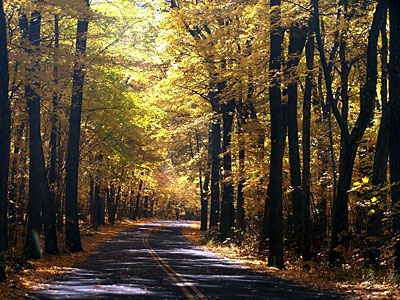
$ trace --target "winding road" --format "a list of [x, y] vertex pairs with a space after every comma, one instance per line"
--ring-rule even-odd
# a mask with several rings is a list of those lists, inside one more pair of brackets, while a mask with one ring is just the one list
[[239, 265], [230, 260], [192, 245], [181, 233], [182, 227], [187, 226], [187, 222], [160, 221], [136, 227], [122, 233], [98, 247], [95, 253], [86, 261], [78, 265], [59, 279], [47, 284], [26, 299], [230, 299], [342, 299], [339, 295], [316, 291], [298, 284], [271, 276], [260, 274]]

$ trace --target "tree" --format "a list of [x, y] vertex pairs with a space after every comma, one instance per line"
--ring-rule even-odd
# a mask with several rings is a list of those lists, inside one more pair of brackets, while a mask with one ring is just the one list
[[339, 166], [339, 177], [336, 196], [333, 203], [332, 231], [330, 249], [330, 261], [335, 262], [340, 256], [337, 247], [341, 245], [346, 246], [345, 236], [348, 232], [348, 192], [350, 189], [354, 163], [358, 147], [366, 129], [373, 115], [375, 101], [377, 78], [377, 44], [380, 29], [384, 20], [384, 4], [379, 2], [376, 9], [368, 38], [367, 59], [367, 72], [365, 82], [361, 91], [360, 102], [360, 112], [353, 128], [350, 132], [345, 121], [339, 111], [332, 90], [332, 79], [326, 58], [320, 29], [318, 0], [313, 0], [316, 36], [320, 58], [323, 67], [327, 93], [328, 102], [332, 109], [336, 119], [340, 127], [343, 138], [342, 148]]
[[[48, 253], [58, 253], [57, 239], [55, 227], [55, 215], [54, 208], [48, 182], [44, 159], [41, 134], [41, 124], [40, 107], [41, 97], [39, 93], [40, 84], [33, 79], [33, 74], [39, 70], [39, 62], [40, 58], [35, 57], [33, 63], [27, 70], [31, 77], [30, 80], [33, 83], [25, 85], [25, 95], [27, 103], [29, 120], [29, 156], [30, 160], [29, 167], [29, 193], [28, 216], [28, 224], [26, 241], [25, 246], [26, 255], [31, 258], [40, 258], [40, 238], [42, 223], [40, 214], [43, 207], [43, 213], [45, 228], [45, 251]], [[41, 14], [38, 10], [31, 13], [31, 19], [29, 24], [25, 14], [21, 15], [20, 22], [24, 35], [28, 35], [29, 43], [27, 43], [25, 51], [35, 56], [39, 52], [38, 48], [40, 44]]]
[[232, 180], [232, 162], [230, 150], [231, 142], [231, 136], [233, 124], [235, 108], [235, 101], [236, 100], [232, 99], [228, 102], [222, 104], [223, 128], [223, 146], [222, 150], [223, 154], [223, 166], [224, 176], [222, 185], [223, 189], [222, 194], [221, 213], [220, 228], [220, 239], [225, 240], [231, 233], [232, 228], [234, 225], [234, 209], [233, 205], [234, 199], [234, 194]]
[[385, 20], [382, 25], [381, 32], [382, 43], [381, 54], [381, 110], [382, 112], [376, 144], [372, 177], [371, 181], [373, 192], [379, 191], [376, 196], [372, 192], [371, 199], [377, 199], [372, 205], [368, 218], [367, 227], [367, 264], [377, 269], [379, 268], [378, 258], [380, 253], [379, 248], [382, 244], [383, 226], [382, 222], [385, 204], [386, 202], [386, 193], [382, 190], [387, 182], [387, 170], [389, 151], [389, 132], [387, 95], [387, 72], [388, 65], [387, 61], [388, 51], [388, 42], [386, 29], [387, 21], [387, 16], [385, 16]]
[[394, 245], [395, 249], [394, 258], [394, 267], [397, 273], [400, 273], [400, 241], [399, 237], [400, 229], [400, 216], [399, 212], [400, 194], [400, 124], [400, 74], [399, 70], [400, 62], [400, 22], [399, 18], [400, 12], [400, 3], [394, 0], [390, 0], [389, 3], [390, 29], [390, 49], [389, 72], [389, 118], [390, 130], [389, 137], [390, 172], [391, 194], [393, 211], [394, 215], [393, 220]]
[[[283, 224], [282, 201], [282, 163], [285, 145], [286, 127], [284, 113], [284, 106], [281, 99], [281, 94], [279, 74], [282, 64], [282, 49], [283, 35], [282, 30], [279, 26], [281, 12], [280, 8], [281, 0], [272, 0], [270, 4], [271, 9], [270, 56], [269, 66], [271, 83], [269, 89], [269, 94], [271, 121], [271, 142], [270, 165], [270, 176], [264, 213], [263, 226], [267, 229], [269, 240], [269, 248], [268, 265], [280, 268], [284, 268], [283, 247]], [[267, 238], [264, 233], [263, 239]]]
[[285, 68], [285, 75], [287, 82], [288, 80], [287, 89], [283, 92], [288, 95], [287, 107], [286, 111], [287, 115], [289, 150], [290, 174], [291, 186], [293, 190], [291, 194], [292, 202], [293, 219], [294, 235], [297, 240], [298, 249], [300, 249], [301, 239], [302, 217], [302, 199], [301, 176], [300, 156], [299, 152], [298, 129], [298, 116], [297, 112], [298, 92], [298, 80], [296, 72], [296, 68], [298, 64], [307, 39], [307, 32], [306, 27], [296, 22], [290, 26], [289, 35], [288, 57]]
[[220, 110], [218, 102], [218, 97], [214, 92], [210, 92], [209, 96], [211, 100], [213, 114], [211, 132], [211, 137], [210, 144], [212, 145], [211, 152], [211, 197], [210, 220], [210, 228], [215, 228], [218, 224], [220, 208], [220, 167], [220, 160], [219, 156], [221, 152], [221, 130], [220, 126], [221, 122]]
[[310, 18], [309, 22], [308, 33], [305, 52], [306, 52], [306, 61], [307, 71], [304, 95], [303, 104], [303, 121], [302, 125], [303, 129], [302, 131], [303, 135], [302, 141], [303, 151], [303, 169], [302, 176], [303, 174], [302, 189], [302, 217], [301, 236], [302, 244], [300, 249], [305, 261], [310, 259], [311, 238], [310, 235], [310, 205], [311, 173], [311, 152], [310, 154], [311, 146], [311, 132], [310, 128], [311, 116], [311, 110], [313, 82], [314, 54], [314, 27], [313, 18]]
[[[77, 203], [78, 191], [79, 155], [81, 118], [84, 82], [86, 72], [85, 67], [84, 60], [86, 53], [87, 44], [88, 20], [87, 12], [85, 12], [81, 20], [78, 21], [76, 40], [76, 50], [77, 60], [74, 65], [72, 91], [72, 96], [70, 114], [68, 143], [66, 167], [66, 240], [69, 251], [78, 252], [83, 250], [81, 244], [78, 217], [78, 207]], [[89, 1], [85, 0], [88, 8], [89, 8]]]
[[[8, 246], [8, 228], [7, 224], [8, 210], [8, 200], [7, 196], [8, 186], [10, 143], [10, 121], [11, 117], [10, 106], [8, 91], [9, 80], [8, 65], [7, 35], [6, 22], [3, 4], [3, 1], [1, 0], [0, 5], [0, 121], [0, 132], [2, 132], [0, 139], [0, 253], [7, 250]], [[1, 261], [1, 256], [0, 258], [0, 280], [5, 279], [5, 269]]]

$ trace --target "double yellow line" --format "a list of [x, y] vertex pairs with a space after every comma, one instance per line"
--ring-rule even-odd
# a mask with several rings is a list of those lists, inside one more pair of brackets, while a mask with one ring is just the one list
[[[205, 296], [198, 288], [188, 281], [180, 274], [176, 271], [163, 260], [155, 251], [150, 245], [148, 241], [148, 236], [149, 238], [150, 233], [160, 229], [161, 227], [160, 225], [159, 227], [155, 227], [148, 230], [142, 239], [144, 245], [154, 260], [159, 266], [167, 275], [170, 278], [177, 284], [188, 299], [194, 300], [198, 298], [202, 300], [208, 299]], [[190, 290], [187, 288], [189, 286]]]

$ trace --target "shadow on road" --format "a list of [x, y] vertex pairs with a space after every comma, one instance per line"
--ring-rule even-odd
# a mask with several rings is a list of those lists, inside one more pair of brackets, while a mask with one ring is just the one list
[[[58, 279], [42, 286], [39, 290], [27, 297], [29, 299], [205, 299], [271, 299], [340, 299], [340, 296], [314, 290], [289, 281], [283, 280], [272, 276], [262, 275], [238, 265], [229, 260], [191, 245], [181, 233], [181, 228], [188, 223], [187, 222], [157, 222], [134, 228], [120, 234], [115, 238], [101, 245], [88, 260], [78, 265], [69, 272]], [[144, 243], [144, 235], [150, 231], [148, 241], [148, 247]], [[149, 253], [149, 246], [159, 259]], [[185, 295], [184, 290], [190, 291]]]

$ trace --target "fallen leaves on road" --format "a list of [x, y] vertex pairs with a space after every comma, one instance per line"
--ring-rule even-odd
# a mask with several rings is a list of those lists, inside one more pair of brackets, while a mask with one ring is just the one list
[[211, 251], [225, 257], [229, 258], [242, 265], [258, 272], [264, 273], [300, 283], [318, 289], [326, 289], [335, 291], [338, 293], [347, 295], [352, 299], [400, 299], [400, 292], [396, 287], [386, 283], [379, 284], [374, 282], [366, 281], [338, 282], [332, 281], [321, 275], [321, 270], [316, 271], [313, 267], [308, 272], [297, 265], [286, 262], [286, 270], [280, 270], [276, 268], [268, 266], [265, 258], [246, 249], [243, 249], [233, 244], [213, 242], [202, 244], [201, 242], [204, 238], [206, 233], [199, 230], [201, 223], [197, 222], [183, 228], [182, 232], [193, 244], [206, 250]]
[[81, 239], [84, 252], [74, 253], [62, 253], [58, 255], [50, 255], [44, 254], [42, 258], [38, 260], [33, 260], [29, 261], [29, 265], [17, 274], [10, 274], [6, 282], [0, 282], [0, 299], [21, 299], [27, 293], [32, 290], [37, 289], [41, 285], [70, 270], [72, 266], [87, 259], [93, 252], [96, 247], [105, 241], [112, 238], [122, 231], [132, 227], [144, 224], [150, 222], [150, 220], [133, 221], [131, 220], [124, 220], [121, 222], [117, 222], [113, 225], [109, 224], [101, 226], [95, 231], [85, 227], [81, 231]]

